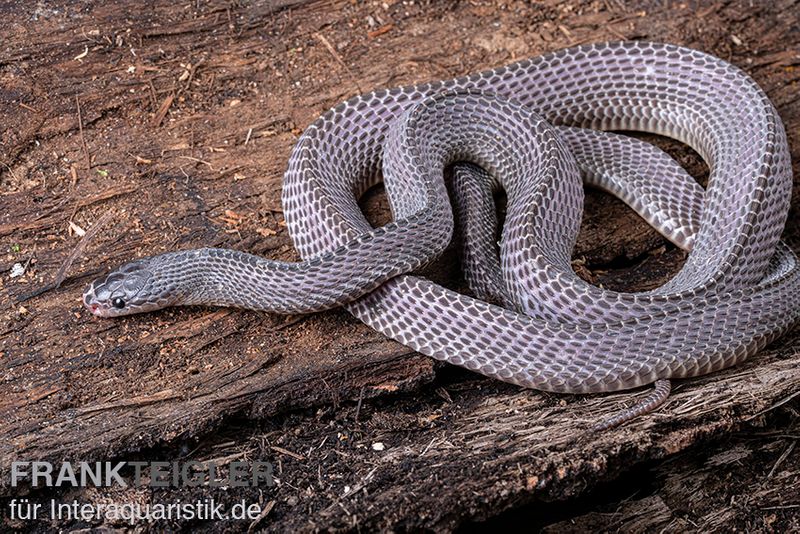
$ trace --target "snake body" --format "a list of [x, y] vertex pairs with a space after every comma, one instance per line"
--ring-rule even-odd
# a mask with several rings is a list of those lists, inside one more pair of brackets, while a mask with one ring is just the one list
[[[701, 375], [739, 363], [788, 330], [800, 317], [800, 270], [794, 253], [779, 240], [789, 209], [792, 178], [787, 139], [779, 116], [763, 91], [743, 71], [711, 55], [672, 45], [641, 42], [618, 42], [570, 48], [466, 77], [368, 93], [336, 106], [307, 128], [290, 156], [282, 197], [288, 230], [303, 261], [289, 264], [223, 248], [172, 252], [131, 262], [92, 283], [83, 296], [85, 304], [98, 316], [116, 316], [181, 304], [214, 304], [288, 313], [309, 312], [342, 306], [369, 326], [421, 353], [518, 385], [552, 392], [587, 393], [620, 390], [657, 382], [660, 398], [668, 395], [668, 379]], [[583, 205], [582, 177], [588, 183], [617, 195], [676, 245], [690, 251], [681, 272], [660, 288], [636, 294], [611, 291], [585, 282], [574, 273], [570, 263]], [[463, 263], [472, 298], [410, 274], [437, 258], [451, 241], [455, 212], [464, 242]], [[665, 135], [686, 143], [701, 155], [711, 171], [705, 191], [672, 159], [652, 145], [605, 130], [634, 130]], [[392, 223], [373, 229], [358, 207], [357, 199], [383, 175], [393, 215]], [[501, 188], [508, 194], [507, 213], [498, 252], [494, 234], [497, 223], [491, 193]], [[456, 207], [451, 206], [444, 174], [453, 166], [449, 187]]]

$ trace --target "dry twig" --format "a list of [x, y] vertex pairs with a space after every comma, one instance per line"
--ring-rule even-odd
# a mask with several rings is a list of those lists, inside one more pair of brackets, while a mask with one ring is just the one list
[[84, 153], [86, 160], [86, 168], [91, 170], [91, 160], [87, 144], [85, 140], [82, 121], [82, 114], [79, 100], [77, 95], [75, 95], [75, 99], [77, 110], [78, 119], [79, 133]]
[[99, 231], [112, 217], [114, 211], [110, 210], [99, 219], [95, 223], [85, 234], [74, 249], [63, 263], [57, 272], [54, 279], [51, 283], [36, 290], [31, 293], [18, 297], [18, 302], [23, 302], [53, 289], [58, 289], [66, 276], [67, 272], [76, 259], [83, 251], [91, 240]]

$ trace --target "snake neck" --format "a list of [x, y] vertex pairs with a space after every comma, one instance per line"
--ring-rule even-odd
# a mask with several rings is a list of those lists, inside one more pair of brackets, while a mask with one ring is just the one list
[[267, 309], [265, 298], [269, 298], [276, 290], [274, 282], [269, 275], [269, 271], [261, 268], [264, 263], [285, 266], [284, 271], [296, 271], [304, 264], [297, 264], [293, 270], [290, 264], [269, 261], [254, 255], [230, 249], [212, 248], [202, 248], [162, 254], [151, 259], [152, 274], [150, 292], [154, 294], [168, 294], [172, 296], [171, 305], [202, 305], [225, 306], [253, 309]]

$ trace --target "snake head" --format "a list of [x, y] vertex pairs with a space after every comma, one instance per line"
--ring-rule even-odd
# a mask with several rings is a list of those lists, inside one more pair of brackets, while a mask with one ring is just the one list
[[149, 261], [145, 259], [131, 262], [124, 265], [106, 275], [95, 280], [87, 287], [83, 294], [83, 303], [93, 314], [99, 317], [114, 317], [150, 311], [164, 307], [170, 303], [153, 294], [153, 283], [154, 275]]

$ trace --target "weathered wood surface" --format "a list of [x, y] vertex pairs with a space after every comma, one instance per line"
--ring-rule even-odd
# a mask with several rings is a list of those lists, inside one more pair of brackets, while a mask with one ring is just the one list
[[[504, 385], [440, 365], [378, 335], [339, 310], [300, 318], [228, 310], [182, 309], [112, 321], [94, 320], [80, 306], [81, 288], [104, 269], [139, 255], [207, 245], [237, 248], [285, 260], [296, 259], [280, 211], [281, 176], [290, 151], [301, 130], [327, 108], [348, 97], [375, 88], [460, 75], [578, 43], [625, 38], [660, 40], [696, 47], [734, 62], [752, 75], [772, 98], [785, 122], [795, 163], [800, 161], [800, 6], [795, 2], [645, 3], [632, 9], [615, 0], [577, 2], [377, 2], [291, 1], [273, 2], [151, 2], [132, 11], [126, 3], [67, 2], [24, 10], [0, 4], [4, 24], [0, 52], [0, 367], [0, 473], [15, 459], [106, 459], [144, 450], [166, 459], [182, 456], [181, 445], [201, 443], [193, 457], [214, 452], [202, 446], [232, 432], [235, 451], [281, 457], [264, 442], [299, 452], [303, 459], [282, 458], [284, 484], [261, 498], [277, 501], [266, 523], [275, 527], [454, 527], [467, 520], [482, 520], [529, 502], [570, 499], [644, 461], [663, 458], [733, 430], [773, 421], [796, 421], [800, 335], [797, 331], [739, 368], [680, 384], [666, 407], [619, 430], [596, 436], [584, 431], [590, 422], [632, 400], [632, 394], [587, 397], [547, 395]], [[575, 257], [583, 274], [609, 286], [636, 291], [663, 282], [679, 268], [683, 256], [618, 202], [591, 191]], [[754, 518], [772, 517], [772, 528], [791, 525], [790, 489], [797, 486], [796, 452], [784, 465], [789, 475], [764, 479], [773, 499]], [[109, 221], [80, 253], [60, 288], [18, 301], [49, 283], [80, 241], [69, 222], [86, 231], [108, 213]], [[661, 143], [700, 178], [705, 170], [690, 150]], [[797, 186], [786, 237], [796, 248], [800, 243]], [[433, 274], [458, 287], [456, 265], [447, 257]], [[387, 209], [379, 194], [364, 203], [374, 220], [385, 220]], [[610, 529], [620, 519], [593, 515], [576, 524]], [[741, 514], [718, 520], [686, 515], [721, 529], [740, 524]], [[668, 498], [634, 501], [662, 518]], [[24, 277], [8, 277], [15, 262], [28, 266]], [[370, 448], [378, 440], [387, 446], [382, 452]], [[620, 509], [636, 514], [630, 502]]]

